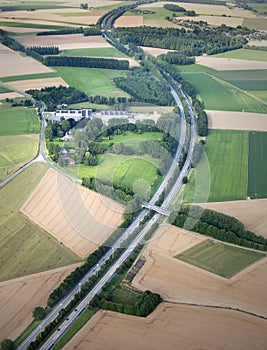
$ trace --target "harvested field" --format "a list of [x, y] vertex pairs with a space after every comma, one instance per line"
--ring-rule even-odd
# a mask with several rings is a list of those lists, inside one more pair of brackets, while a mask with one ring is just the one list
[[222, 111], [206, 110], [209, 122], [209, 128], [213, 129], [236, 130], [242, 130], [267, 131], [267, 115], [265, 114], [254, 113], [244, 112], [236, 112]]
[[119, 18], [118, 18], [115, 23], [114, 27], [135, 27], [142, 26], [143, 24], [143, 17], [141, 16], [123, 16]]
[[32, 312], [36, 306], [46, 306], [46, 301], [49, 295], [60, 283], [64, 278], [80, 264], [76, 264], [65, 267], [20, 278], [0, 283], [0, 294], [1, 296], [0, 311], [1, 316], [0, 321], [0, 339], [8, 338], [15, 340], [21, 333], [32, 321]]
[[[183, 2], [174, 2], [173, 4], [179, 5], [187, 10], [193, 10], [198, 14], [203, 15], [207, 15], [220, 16], [224, 14], [229, 15], [233, 17], [250, 18], [256, 18], [257, 16], [256, 14], [250, 11], [244, 10], [235, 9], [231, 8], [231, 9], [227, 7], [222, 5], [204, 4], [191, 3]], [[164, 4], [170, 2], [166, 2], [162, 1], [164, 2], [158, 2], [139, 6], [139, 8], [150, 8], [163, 7]], [[190, 20], [192, 19], [191, 17]]]
[[146, 26], [158, 27], [167, 28], [179, 28], [179, 25], [176, 24], [172, 22], [168, 21], [164, 19], [144, 19], [144, 23], [142, 23]]
[[150, 47], [141, 47], [144, 51], [144, 52], [153, 56], [156, 57], [162, 54], [165, 54], [169, 52], [176, 51], [174, 50], [170, 50], [158, 48]]
[[160, 229], [163, 235], [149, 243], [144, 253], [147, 261], [133, 281], [133, 286], [141, 290], [149, 290], [159, 293], [165, 300], [179, 302], [215, 306], [219, 306], [235, 308], [267, 317], [267, 303], [266, 294], [267, 272], [267, 258], [262, 259], [229, 279], [225, 279], [209, 272], [173, 258], [178, 250], [182, 251], [186, 250], [181, 247], [179, 237], [186, 236], [191, 237], [193, 247], [195, 238], [195, 244], [199, 243], [199, 235], [178, 229], [176, 235], [173, 234], [173, 227], [166, 226]]
[[[195, 21], [202, 21], [206, 22], [210, 25], [215, 26], [219, 26], [223, 24], [233, 27], [241, 26], [243, 22], [243, 18], [237, 17], [229, 17], [210, 15], [199, 15], [201, 16], [194, 17], [190, 17], [190, 19], [190, 20]], [[184, 16], [182, 17], [178, 17], [178, 20], [188, 20], [189, 18], [189, 17]]]
[[26, 80], [12, 81], [5, 85], [20, 91], [24, 91], [24, 92], [29, 89], [39, 89], [47, 87], [56, 86], [64, 86], [68, 87], [68, 84], [60, 77], [56, 77], [52, 78], [38, 79]]
[[53, 70], [43, 65], [39, 62], [30, 57], [23, 57], [18, 53], [1, 44], [0, 45], [0, 77], [5, 77], [17, 75], [45, 73], [54, 71]]
[[16, 98], [22, 97], [23, 95], [16, 92], [9, 92], [7, 93], [1, 93], [0, 96], [0, 100], [5, 100], [7, 98], [11, 99]]
[[248, 350], [253, 349], [264, 350], [267, 339], [267, 321], [251, 316], [228, 310], [213, 309], [196, 306], [176, 305], [164, 302], [151, 314], [145, 318], [134, 317], [108, 311], [99, 311], [74, 337], [63, 349], [68, 350], [74, 349], [79, 350], [86, 350], [90, 347], [91, 350], [111, 350], [115, 349], [120, 350], [126, 349], [133, 350], [137, 348], [142, 350], [159, 349], [172, 350], [183, 349], [194, 350], [192, 349], [221, 350], [229, 349], [242, 350]]
[[61, 175], [50, 169], [32, 194], [21, 208], [22, 212], [29, 216], [35, 222], [49, 232], [55, 237], [78, 255], [84, 258], [97, 248], [112, 232], [122, 221], [122, 216], [123, 208], [115, 202], [105, 197], [87, 189], [78, 186]]
[[4, 30], [8, 32], [17, 33], [26, 33], [39, 32], [44, 31], [44, 29], [32, 28], [15, 27], [5, 26], [0, 26], [0, 29]]
[[217, 202], [209, 203], [205, 204], [205, 208], [217, 211], [222, 213], [228, 215], [232, 216], [240, 220], [244, 225], [246, 230], [249, 230], [257, 234], [267, 238], [267, 231], [266, 233], [267, 221], [266, 211], [267, 205], [267, 199], [256, 199], [254, 200], [247, 200], [224, 202]]
[[244, 60], [227, 58], [216, 58], [209, 56], [199, 56], [197, 57], [196, 58], [196, 63], [219, 71], [230, 70], [240, 70], [267, 69], [267, 62], [259, 61]]
[[17, 36], [16, 39], [21, 43], [27, 47], [32, 46], [58, 46], [60, 50], [74, 49], [81, 48], [91, 48], [110, 47], [111, 45], [106, 42], [101, 36], [91, 36], [93, 37], [87, 36], [87, 37], [82, 34], [71, 34], [69, 35], [57, 35], [41, 36], [29, 35]]
[[56, 25], [61, 23], [60, 22], [66, 26], [70, 23], [80, 25], [86, 25], [95, 24], [100, 17], [101, 17], [101, 13], [87, 12], [81, 9], [77, 9], [69, 8], [71, 9], [65, 8], [67, 9], [43, 9], [35, 11], [30, 12], [25, 10], [17, 11], [12, 11], [4, 12], [0, 13], [0, 18], [7, 20], [15, 19], [20, 22], [23, 20], [27, 19], [28, 23], [33, 23], [42, 24], [37, 22], [39, 21], [46, 22], [46, 24]]
[[262, 41], [258, 40], [249, 40], [248, 45], [255, 46], [262, 46], [266, 47], [267, 45], [267, 40], [260, 40]]

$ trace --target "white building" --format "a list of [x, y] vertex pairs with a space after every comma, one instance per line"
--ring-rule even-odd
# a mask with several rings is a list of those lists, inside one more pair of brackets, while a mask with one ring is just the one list
[[68, 119], [73, 119], [76, 121], [78, 121], [82, 119], [83, 118], [88, 118], [88, 119], [92, 117], [92, 109], [71, 110], [70, 110], [63, 109], [61, 110], [56, 110], [56, 111], [52, 113], [51, 118], [52, 122], [60, 122], [61, 120], [61, 118]]

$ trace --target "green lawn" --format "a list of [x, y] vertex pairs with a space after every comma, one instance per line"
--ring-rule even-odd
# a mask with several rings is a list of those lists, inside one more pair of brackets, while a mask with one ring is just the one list
[[265, 51], [256, 50], [244, 49], [237, 49], [239, 50], [234, 50], [218, 54], [214, 55], [211, 56], [213, 57], [228, 58], [239, 59], [247, 60], [260, 61], [267, 61], [267, 52]]
[[28, 168], [0, 190], [0, 262], [1, 266], [0, 277], [0, 281], [11, 279], [63, 266], [77, 262], [79, 258], [42, 229], [32, 222], [25, 216], [19, 212], [20, 207], [28, 197], [43, 176], [47, 169], [45, 164], [36, 163]]
[[248, 187], [247, 191], [249, 197], [254, 198], [267, 198], [267, 164], [266, 160], [267, 140], [267, 132], [249, 132], [249, 147], [248, 170]]
[[231, 85], [217, 78], [204, 73], [181, 73], [182, 77], [187, 81], [191, 83], [196, 89], [197, 93], [204, 102], [206, 109], [216, 110], [237, 111], [245, 111], [259, 113], [267, 113], [267, 106], [261, 103], [245, 93]]
[[39, 135], [18, 135], [14, 136], [1, 136], [0, 139], [0, 182], [9, 175], [15, 171], [21, 166], [32, 159], [36, 156], [38, 148], [39, 140]]
[[185, 191], [185, 202], [193, 202], [195, 193], [197, 187], [200, 195], [205, 195], [200, 193], [206, 189], [204, 185], [208, 180], [210, 172], [210, 189], [209, 202], [239, 200], [246, 198], [248, 159], [248, 132], [244, 131], [218, 130], [210, 130], [206, 142], [205, 148], [209, 164], [209, 169], [204, 163], [200, 163], [198, 177], [191, 176]]
[[0, 107], [0, 136], [15, 135], [19, 135], [34, 134], [39, 133], [40, 127], [40, 122], [37, 114], [36, 109], [32, 108], [22, 107], [11, 107], [8, 103], [3, 103]]
[[117, 48], [112, 47], [108, 48], [90, 48], [74, 49], [64, 50], [61, 54], [61, 55], [66, 56], [80, 56], [99, 57], [104, 57], [119, 58], [123, 58], [127, 57], [127, 56], [116, 49]]
[[50, 73], [30, 74], [26, 75], [13, 76], [9, 77], [4, 77], [0, 79], [3, 83], [7, 82], [15, 81], [24, 80], [38, 79], [47, 78], [57, 77], [60, 75], [56, 72], [52, 72]]
[[[105, 69], [82, 68], [56, 67], [56, 69], [59, 74], [69, 85], [74, 87], [84, 92], [89, 95], [93, 95], [97, 94], [113, 96], [126, 96], [127, 94], [121, 90], [116, 88], [113, 84], [111, 79], [106, 75], [110, 74], [108, 72], [104, 73]], [[126, 72], [117, 70], [113, 74], [117, 76], [125, 76]]]
[[253, 263], [261, 258], [265, 256], [265, 254], [236, 247], [227, 245], [220, 243], [215, 243], [211, 241], [206, 241], [176, 256], [176, 258], [224, 277], [229, 278], [249, 265]]

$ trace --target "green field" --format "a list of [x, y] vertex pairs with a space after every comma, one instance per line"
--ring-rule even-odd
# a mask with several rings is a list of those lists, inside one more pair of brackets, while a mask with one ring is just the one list
[[0, 86], [0, 94], [5, 93], [6, 93], [13, 91], [3, 86]]
[[267, 106], [260, 103], [252, 97], [231, 85], [217, 78], [204, 73], [181, 73], [182, 77], [187, 81], [191, 83], [196, 89], [197, 93], [204, 102], [206, 109], [214, 110], [237, 111], [245, 111], [259, 113], [267, 113]]
[[22, 4], [16, 3], [18, 2], [11, 3], [7, 5], [7, 2], [0, 2], [1, 10], [4, 11], [17, 11], [26, 10], [33, 9], [31, 10], [50, 9], [56, 9], [69, 8], [66, 6], [62, 5], [62, 2], [58, 2], [34, 1], [23, 1]]
[[60, 54], [63, 56], [79, 56], [98, 57], [102, 57], [119, 58], [123, 58], [127, 57], [127, 56], [119, 51], [115, 48], [113, 47], [109, 47], [111, 48], [91, 48], [73, 49], [65, 50]]
[[267, 141], [267, 132], [249, 132], [249, 141], [248, 176], [248, 187], [247, 191], [250, 198], [267, 198], [267, 163], [266, 159]]
[[199, 189], [200, 193], [206, 188], [204, 185], [208, 178], [210, 170], [210, 190], [209, 201], [211, 202], [222, 201], [241, 200], [246, 198], [248, 159], [248, 132], [244, 131], [218, 130], [210, 130], [208, 138], [207, 137], [205, 148], [208, 159], [210, 169], [203, 163], [200, 163], [199, 168], [199, 174], [197, 178], [193, 175], [190, 179], [185, 191], [185, 201], [190, 202], [194, 201], [196, 185]]
[[213, 74], [218, 77], [243, 90], [267, 90], [267, 70], [239, 70], [237, 71], [218, 71]]
[[11, 279], [63, 266], [77, 262], [79, 258], [42, 229], [32, 222], [25, 216], [18, 211], [43, 176], [47, 169], [45, 164], [36, 163], [28, 168], [0, 190], [0, 262], [1, 266], [0, 277], [0, 281]]
[[239, 50], [234, 50], [218, 54], [212, 55], [212, 57], [229, 58], [238, 59], [249, 60], [258, 61], [262, 61], [266, 62], [267, 60], [267, 52], [265, 51], [256, 50], [244, 49], [237, 49]]
[[63, 26], [53, 25], [37, 24], [18, 22], [12, 22], [4, 21], [6, 22], [2, 22], [2, 25], [6, 27], [10, 27], [25, 28], [39, 29], [50, 30], [59, 30], [64, 28], [68, 28], [68, 26]]
[[32, 108], [22, 107], [11, 107], [8, 103], [3, 103], [0, 107], [0, 136], [20, 135], [33, 134], [39, 133], [40, 127], [40, 123], [39, 119], [37, 115], [36, 109]]
[[56, 72], [50, 72], [52, 73], [47, 73], [33, 74], [23, 75], [7, 77], [3, 77], [0, 79], [3, 83], [7, 82], [23, 80], [39, 79], [48, 78], [57, 77], [60, 75]]
[[267, 95], [266, 91], [256, 91], [252, 90], [254, 91], [249, 91], [250, 95], [251, 94], [262, 101], [267, 104]]
[[246, 4], [248, 5], [252, 8], [257, 11], [257, 13], [264, 15], [266, 15], [267, 13], [267, 7], [263, 0], [262, 3], [250, 3]]
[[18, 135], [14, 136], [1, 136], [0, 139], [0, 182], [9, 175], [18, 169], [18, 168], [32, 159], [36, 156], [38, 148], [39, 140], [39, 135]]
[[[61, 77], [70, 85], [84, 92], [89, 95], [95, 95], [100, 94], [106, 96], [128, 96], [127, 94], [113, 85], [112, 80], [108, 76], [110, 73], [104, 69], [84, 68], [55, 67]], [[118, 76], [125, 76], [127, 72], [123, 71], [116, 70], [112, 74]]]
[[211, 241], [206, 241], [190, 249], [181, 254], [177, 255], [176, 258], [201, 268], [227, 278], [229, 278], [249, 265], [253, 263], [261, 258], [265, 256], [265, 254], [236, 247], [227, 245], [220, 243], [215, 243]]

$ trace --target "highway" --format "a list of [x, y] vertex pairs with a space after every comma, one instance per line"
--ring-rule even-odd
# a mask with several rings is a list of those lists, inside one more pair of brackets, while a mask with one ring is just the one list
[[[64, 334], [77, 318], [85, 309], [94, 296], [99, 293], [105, 284], [110, 280], [117, 270], [132, 252], [137, 245], [141, 243], [146, 233], [152, 226], [156, 222], [161, 218], [161, 214], [157, 213], [152, 218], [141, 231], [130, 245], [126, 249], [120, 257], [92, 289], [76, 308], [40, 348], [44, 350], [52, 349], [54, 345]], [[98, 262], [83, 278], [71, 292], [62, 300], [56, 305], [50, 313], [28, 337], [24, 341], [17, 349], [22, 350], [26, 349], [30, 342], [34, 341], [37, 335], [50, 323], [56, 318], [61, 309], [67, 306], [84, 283], [101, 268], [105, 261], [109, 259], [115, 250], [119, 247], [126, 245], [125, 241], [133, 232], [137, 228], [148, 213], [148, 209], [143, 209], [138, 216], [122, 234], [113, 245]], [[170, 167], [166, 175], [159, 188], [148, 203], [153, 206], [166, 188], [170, 180], [176, 171], [178, 162], [184, 146], [187, 126], [183, 106], [175, 90], [171, 86], [171, 91], [176, 103], [180, 110], [181, 120], [180, 136], [177, 150]], [[187, 98], [180, 88], [180, 91], [187, 101], [191, 117], [191, 140], [186, 161], [177, 180], [170, 193], [166, 197], [162, 206], [168, 208], [172, 203], [181, 187], [183, 177], [188, 173], [190, 166], [193, 151], [196, 140], [196, 131], [194, 114]], [[54, 169], [64, 175], [69, 177], [73, 181], [79, 180], [72, 177], [56, 168], [47, 158], [44, 151], [44, 137], [45, 119], [43, 115], [44, 105], [42, 105], [41, 111], [42, 123], [40, 143], [40, 154], [45, 161]]]
[[[53, 333], [41, 348], [41, 349], [46, 350], [52, 348], [55, 343], [60, 339], [77, 318], [84, 310], [94, 296], [100, 292], [103, 287], [112, 277], [116, 271], [128, 257], [137, 245], [141, 243], [146, 233], [152, 226], [156, 222], [161, 218], [161, 214], [157, 213], [153, 217], [146, 225], [145, 227], [128, 247], [124, 246], [124, 242], [133, 232], [137, 228], [148, 212], [148, 209], [143, 209], [136, 219], [131, 224], [122, 234], [113, 245], [91, 270], [87, 273], [79, 283], [72, 291], [72, 292], [57, 304], [50, 313], [30, 335], [17, 349], [25, 349], [30, 342], [34, 340], [39, 333], [51, 322], [56, 318], [61, 309], [66, 307], [87, 280], [99, 270], [106, 260], [108, 260], [116, 249], [120, 247], [126, 248], [125, 252], [122, 255], [105, 274], [96, 285], [61, 325], [58, 330]], [[173, 161], [163, 182], [149, 203], [152, 207], [158, 199], [160, 195], [165, 189], [169, 181], [172, 177], [177, 167], [178, 161], [181, 155], [185, 140], [186, 126], [185, 116], [182, 104], [176, 92], [172, 89], [171, 91], [181, 112], [181, 118], [180, 141]], [[166, 198], [163, 204], [166, 208], [173, 200], [180, 189], [179, 183], [180, 175], [173, 189]], [[187, 165], [191, 163], [191, 158], [187, 158], [185, 165], [180, 174], [187, 174], [188, 170]], [[188, 155], [192, 153], [194, 146], [195, 138], [190, 144]], [[192, 121], [194, 126], [194, 115], [192, 112]]]

